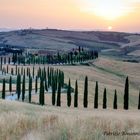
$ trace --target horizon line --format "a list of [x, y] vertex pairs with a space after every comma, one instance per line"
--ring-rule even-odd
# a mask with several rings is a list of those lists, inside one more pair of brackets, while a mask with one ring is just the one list
[[120, 33], [118, 32], [123, 33], [129, 33], [136, 34], [140, 34], [140, 30], [139, 32], [132, 32], [122, 31], [112, 30], [98, 29], [75, 29], [61, 28], [48, 28], [50, 27], [42, 28], [36, 28], [32, 27], [20, 28], [16, 27], [18, 28], [10, 28], [12, 27], [7, 28], [3, 27], [5, 28], [0, 28], [0, 32], [8, 32], [12, 31], [27, 30], [31, 29], [34, 30], [55, 30], [66, 31], [70, 31], [85, 32], [93, 32], [91, 31], [96, 32], [116, 32]]

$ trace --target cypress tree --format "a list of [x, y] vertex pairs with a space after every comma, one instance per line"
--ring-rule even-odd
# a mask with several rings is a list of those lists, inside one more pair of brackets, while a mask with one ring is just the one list
[[20, 74], [20, 68], [18, 68], [18, 74]]
[[52, 83], [53, 77], [54, 73], [53, 75], [53, 70], [54, 69], [50, 68], [50, 86], [52, 86], [53, 81]]
[[69, 82], [67, 92], [67, 106], [70, 107], [71, 105], [71, 83], [69, 78]]
[[9, 83], [9, 90], [11, 94], [12, 91], [12, 76], [10, 76]]
[[35, 86], [35, 91], [37, 94], [38, 88], [38, 77], [36, 75]]
[[22, 89], [22, 101], [24, 101], [25, 97], [25, 75], [23, 75], [23, 76]]
[[16, 66], [16, 72], [15, 72], [17, 76], [17, 64]]
[[55, 96], [56, 92], [55, 85], [55, 80], [53, 76], [52, 85], [52, 105], [55, 105]]
[[29, 71], [28, 76], [31, 77], [30, 67], [29, 69], [28, 67], [28, 73]]
[[29, 103], [31, 103], [31, 98], [32, 86], [32, 77], [30, 75], [29, 80]]
[[39, 99], [39, 103], [40, 105], [44, 105], [45, 101], [44, 103], [44, 82], [42, 78], [40, 80], [40, 90]]
[[83, 104], [86, 109], [88, 106], [88, 77], [86, 75], [85, 80], [84, 93], [84, 99]]
[[19, 101], [21, 90], [21, 77], [19, 73], [17, 76], [17, 91], [18, 99]]
[[97, 109], [98, 107], [98, 82], [96, 81], [95, 91], [94, 104], [94, 108]]
[[138, 105], [138, 109], [140, 109], [140, 90], [139, 92], [139, 96]]
[[127, 76], [125, 84], [124, 97], [124, 109], [127, 110], [128, 110], [129, 106], [129, 80]]
[[40, 88], [39, 99], [39, 103], [41, 106], [42, 102], [42, 95], [41, 97], [42, 89], [42, 81], [44, 80], [40, 79]]
[[58, 89], [57, 98], [57, 106], [61, 106], [61, 83], [59, 81], [58, 85]]
[[19, 79], [17, 74], [16, 83], [16, 92], [18, 95], [18, 79]]
[[2, 56], [1, 59], [1, 70], [2, 70], [3, 58]]
[[41, 100], [41, 105], [43, 106], [45, 103], [44, 99], [45, 101], [44, 93], [44, 81], [42, 79], [42, 88], [41, 97], [42, 95]]
[[58, 75], [56, 70], [54, 75], [55, 79], [55, 90], [57, 90], [58, 84]]
[[106, 88], [104, 89], [103, 100], [103, 109], [106, 109], [107, 107], [107, 97], [106, 92]]
[[5, 99], [5, 79], [3, 79], [3, 84], [2, 95], [2, 99]]
[[45, 81], [47, 76], [46, 75], [46, 70], [44, 66], [44, 79]]
[[115, 89], [114, 99], [113, 108], [116, 109], [117, 109], [117, 91]]
[[33, 66], [33, 73], [32, 74], [34, 79], [34, 75], [35, 71]]
[[1, 57], [1, 65], [0, 70], [2, 70], [3, 61], [3, 57]]
[[50, 68], [48, 66], [47, 73], [48, 83], [48, 87], [50, 87]]
[[14, 74], [13, 69], [12, 67], [11, 69], [11, 75], [13, 75]]
[[38, 73], [38, 77], [41, 77], [41, 68], [39, 66]]
[[7, 64], [7, 74], [9, 72], [9, 68]]
[[29, 68], [27, 66], [27, 78], [29, 75]]
[[78, 107], [78, 84], [77, 79], [75, 83], [75, 88], [74, 101], [74, 107]]

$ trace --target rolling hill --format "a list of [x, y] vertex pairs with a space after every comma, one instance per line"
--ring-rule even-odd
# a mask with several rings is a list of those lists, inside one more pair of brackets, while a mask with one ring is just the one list
[[98, 50], [101, 54], [106, 55], [120, 57], [126, 59], [135, 59], [139, 60], [140, 58], [140, 35], [138, 34], [124, 33], [118, 32], [88, 31], [71, 31], [52, 29], [47, 29], [41, 30], [29, 29], [27, 30], [20, 30], [8, 32], [1, 32], [0, 35], [0, 43], [1, 47], [4, 44], [34, 49], [46, 49], [50, 51], [66, 51], [76, 47], [79, 46], [87, 47], [88, 48]]

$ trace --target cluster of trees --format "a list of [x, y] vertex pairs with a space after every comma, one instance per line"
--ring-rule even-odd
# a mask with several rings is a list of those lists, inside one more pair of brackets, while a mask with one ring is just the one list
[[33, 65], [38, 64], [61, 64], [59, 63], [66, 64], [72, 64], [78, 62], [82, 62], [84, 61], [98, 58], [98, 51], [84, 49], [84, 48], [79, 47], [79, 48], [74, 49], [68, 52], [59, 53], [59, 52], [55, 54], [49, 54], [41, 56], [42, 55], [36, 54], [38, 55], [30, 54], [26, 54], [26, 56], [24, 56], [20, 54], [14, 53], [12, 57], [12, 62], [15, 63], [13, 64], [18, 63], [18, 65], [22, 64], [26, 65], [24, 64], [35, 64]]
[[21, 52], [16, 51], [12, 53], [14, 55], [7, 57], [1, 57], [0, 60], [0, 70], [2, 70], [3, 63], [4, 64], [9, 64], [13, 63], [14, 65], [16, 64], [20, 65], [21, 64], [25, 65], [28, 64], [28, 65], [32, 64], [36, 65], [34, 64], [70, 64], [79, 63], [83, 62], [87, 60], [90, 60], [98, 58], [98, 51], [84, 49], [84, 48], [79, 47], [79, 48], [74, 49], [68, 52], [59, 53], [59, 52], [55, 54], [50, 54], [44, 55], [42, 56], [38, 54], [38, 55], [29, 54], [23, 55], [23, 53]]
[[8, 57], [6, 56], [0, 58], [0, 70], [2, 70], [2, 65], [5, 64], [11, 64], [12, 61], [15, 65], [16, 63], [19, 64], [26, 62], [23, 60], [24, 58], [22, 55], [22, 50], [15, 50], [14, 52], [10, 52], [13, 54], [11, 58], [11, 56]]
[[[48, 67], [46, 71], [45, 67], [43, 68], [38, 67], [40, 68], [37, 71], [36, 75], [35, 76], [35, 71], [33, 66], [32, 73], [28, 67], [25, 74], [25, 69], [22, 70], [22, 67], [20, 71], [16, 66], [18, 73], [17, 71], [16, 86], [17, 99], [19, 100], [21, 98], [23, 102], [25, 99], [25, 95], [26, 91], [28, 91], [28, 95], [29, 103], [31, 103], [32, 99], [32, 89], [33, 83], [32, 81], [34, 80], [35, 93], [39, 92], [38, 91], [38, 89], [40, 89], [39, 94], [39, 104], [44, 105], [44, 95], [45, 89], [47, 92], [49, 87], [50, 88], [52, 89], [52, 103], [54, 106], [55, 102], [55, 95], [56, 91], [61, 92], [61, 89], [64, 85], [64, 72], [58, 69], [56, 69]], [[6, 81], [7, 80], [3, 79], [2, 100], [3, 99], [5, 99], [6, 92], [5, 89], [5, 85]], [[7, 82], [9, 85], [9, 91], [10, 93], [12, 92], [12, 88], [13, 80], [11, 75], [8, 82]], [[40, 82], [40, 87], [38, 87], [38, 83]], [[27, 84], [28, 82], [28, 88], [26, 88]], [[60, 98], [59, 95], [58, 98]]]
[[11, 57], [1, 57], [0, 60], [0, 70], [2, 70], [2, 65], [4, 64], [8, 64], [6, 63], [10, 64], [11, 62]]

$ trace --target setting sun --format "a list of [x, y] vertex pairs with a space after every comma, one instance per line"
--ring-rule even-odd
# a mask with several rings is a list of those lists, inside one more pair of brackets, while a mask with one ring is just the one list
[[108, 26], [108, 30], [110, 31], [114, 28], [112, 26]]

